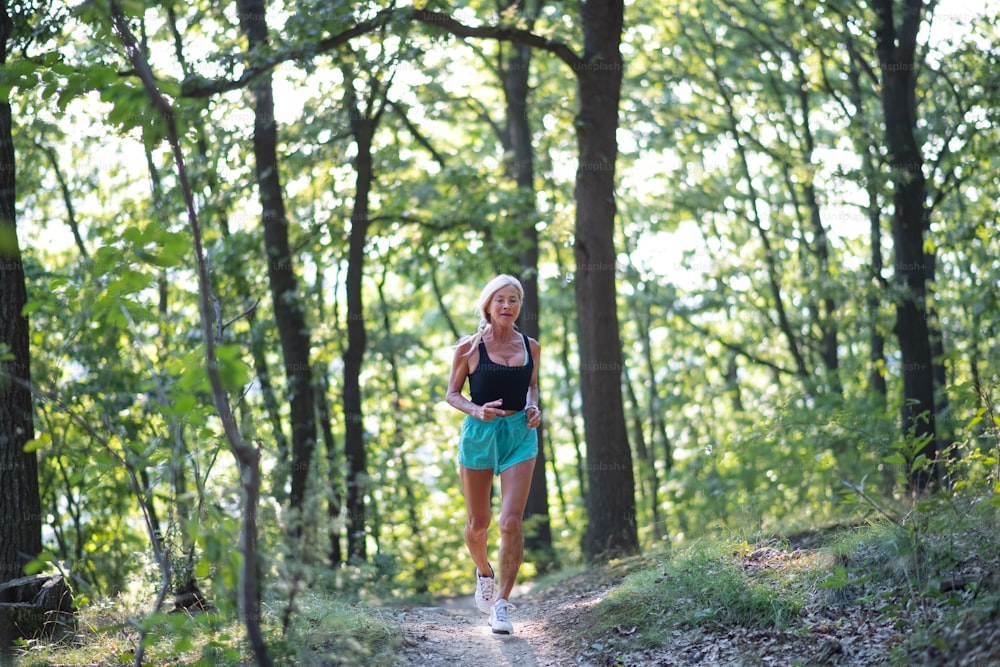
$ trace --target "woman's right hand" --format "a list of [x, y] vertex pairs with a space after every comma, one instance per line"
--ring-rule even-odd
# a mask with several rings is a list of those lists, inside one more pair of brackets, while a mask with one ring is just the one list
[[488, 402], [479, 407], [477, 418], [483, 421], [489, 422], [493, 420], [495, 417], [503, 415], [505, 411], [500, 407], [502, 404], [502, 399], [496, 399], [496, 400]]

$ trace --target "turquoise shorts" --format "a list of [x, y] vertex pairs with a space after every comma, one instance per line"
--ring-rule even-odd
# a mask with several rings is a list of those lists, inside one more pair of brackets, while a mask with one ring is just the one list
[[538, 437], [535, 430], [528, 428], [526, 411], [522, 411], [509, 416], [496, 418], [490, 422], [483, 421], [468, 415], [463, 422], [459, 444], [459, 463], [466, 468], [476, 470], [491, 469], [498, 474], [518, 463], [532, 459], [538, 455]]

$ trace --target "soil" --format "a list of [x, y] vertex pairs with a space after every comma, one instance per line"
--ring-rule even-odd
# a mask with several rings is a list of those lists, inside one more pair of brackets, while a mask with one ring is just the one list
[[397, 665], [424, 667], [491, 667], [503, 665], [522, 667], [577, 667], [606, 664], [601, 662], [597, 650], [589, 659], [581, 640], [575, 638], [574, 627], [604, 595], [610, 587], [606, 585], [596, 589], [577, 592], [569, 591], [557, 597], [551, 596], [552, 590], [532, 594], [523, 587], [517, 587], [510, 601], [517, 607], [510, 617], [515, 630], [512, 635], [493, 634], [487, 616], [478, 611], [471, 595], [441, 600], [439, 606], [416, 608], [408, 611], [403, 618], [404, 642]]

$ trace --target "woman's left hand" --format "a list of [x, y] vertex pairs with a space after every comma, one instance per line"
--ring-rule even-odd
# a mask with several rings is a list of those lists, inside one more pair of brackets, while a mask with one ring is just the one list
[[540, 409], [536, 407], [532, 407], [527, 409], [527, 424], [530, 429], [534, 429], [541, 425], [542, 417]]

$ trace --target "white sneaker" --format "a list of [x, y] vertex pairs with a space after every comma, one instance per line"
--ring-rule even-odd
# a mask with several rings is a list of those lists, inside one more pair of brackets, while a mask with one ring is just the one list
[[490, 567], [490, 575], [482, 576], [476, 569], [476, 579], [475, 604], [480, 611], [485, 614], [490, 614], [493, 603], [493, 598], [495, 594], [495, 574], [491, 565]]
[[491, 610], [490, 617], [490, 624], [493, 633], [500, 634], [513, 634], [513, 626], [509, 619], [509, 613], [515, 611], [516, 607], [503, 598], [496, 600]]

